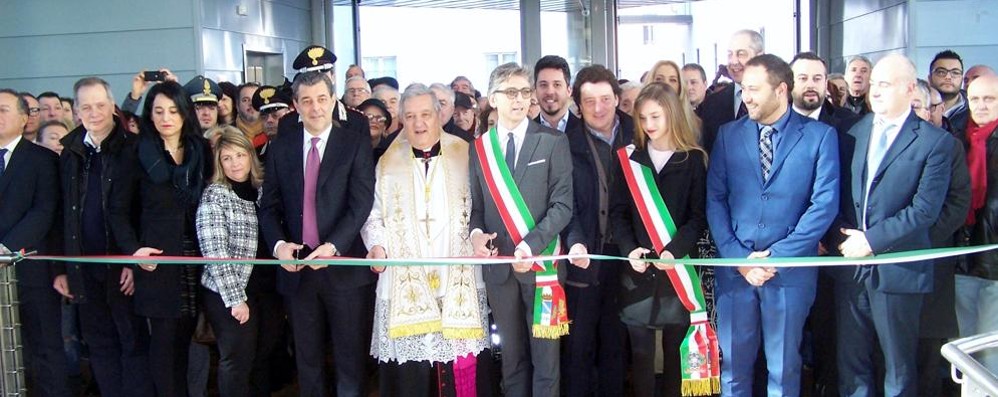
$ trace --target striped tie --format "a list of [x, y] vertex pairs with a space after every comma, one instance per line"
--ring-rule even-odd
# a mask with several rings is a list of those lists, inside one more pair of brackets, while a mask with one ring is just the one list
[[773, 150], [772, 135], [775, 131], [771, 126], [764, 126], [760, 132], [760, 136], [759, 145], [762, 174], [764, 182], [768, 182], [773, 161]]

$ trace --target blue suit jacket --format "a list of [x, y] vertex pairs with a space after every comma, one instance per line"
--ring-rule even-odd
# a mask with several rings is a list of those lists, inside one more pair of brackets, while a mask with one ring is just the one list
[[[707, 215], [710, 229], [722, 258], [745, 258], [753, 251], [771, 250], [771, 257], [816, 256], [819, 241], [834, 220], [839, 203], [839, 182], [840, 172], [837, 134], [832, 127], [800, 115], [788, 109], [790, 115], [775, 152], [769, 180], [763, 184], [759, 150], [759, 132], [757, 123], [746, 116], [720, 127], [709, 162], [707, 182]], [[815, 268], [780, 269], [779, 275], [768, 282], [785, 286], [812, 286], [817, 274]], [[716, 275], [719, 285], [742, 278], [735, 268], [718, 268]]]
[[[938, 218], [947, 194], [951, 173], [950, 157], [955, 141], [945, 132], [920, 119], [912, 112], [905, 122], [881, 163], [872, 182], [867, 207], [867, 229], [866, 236], [874, 254], [927, 248], [931, 248], [930, 229]], [[874, 114], [868, 114], [854, 125], [839, 141], [842, 155], [842, 203], [837, 226], [861, 229], [867, 175], [866, 162], [870, 136], [873, 126]], [[932, 291], [933, 268], [930, 260], [902, 264], [840, 268], [836, 273], [840, 278], [861, 280], [868, 276], [877, 290], [889, 293], [926, 293]], [[842, 235], [833, 231], [832, 235], [837, 235], [836, 246]]]

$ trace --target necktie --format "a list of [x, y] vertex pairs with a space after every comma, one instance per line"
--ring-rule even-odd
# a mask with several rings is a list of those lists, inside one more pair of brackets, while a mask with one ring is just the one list
[[4, 171], [6, 166], [5, 161], [5, 157], [8, 150], [9, 149], [0, 149], [0, 175], [2, 175]]
[[741, 100], [742, 96], [742, 92], [738, 91], [736, 96], [737, 96], [740, 101], [739, 107], [736, 113], [736, 119], [740, 118], [746, 115], [747, 115], [747, 108], [743, 100]]
[[770, 126], [764, 126], [760, 132], [759, 146], [761, 166], [763, 179], [764, 182], [768, 182], [773, 161], [773, 149], [772, 134], [776, 131]]
[[317, 145], [321, 139], [314, 136], [311, 140], [311, 147], [308, 153], [305, 166], [304, 186], [303, 195], [303, 228], [302, 233], [303, 243], [313, 248], [319, 247], [319, 236], [317, 224], [316, 209], [316, 199], [317, 181], [320, 165], [320, 160]]
[[866, 188], [863, 211], [863, 222], [864, 230], [868, 227], [867, 222], [867, 209], [869, 206], [868, 202], [873, 183], [872, 182], [886, 153], [889, 149], [888, 138], [888, 131], [894, 126], [888, 124], [879, 118], [875, 123], [871, 136], [870, 148], [867, 158], [866, 183]]
[[513, 171], [515, 167], [516, 152], [514, 136], [512, 132], [508, 133], [508, 138], [506, 146], [505, 156], [505, 160], [508, 167], [510, 171]]

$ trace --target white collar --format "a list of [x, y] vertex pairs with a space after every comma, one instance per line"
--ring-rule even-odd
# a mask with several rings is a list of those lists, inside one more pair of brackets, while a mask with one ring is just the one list
[[22, 135], [17, 135], [12, 141], [5, 146], [4, 147], [0, 147], [0, 149], [7, 149], [7, 154], [11, 154], [22, 139]]
[[83, 141], [85, 145], [89, 145], [90, 147], [94, 148], [95, 152], [100, 153], [101, 149], [100, 145], [96, 144], [92, 137], [91, 133], [89, 130], [85, 133]]
[[809, 113], [805, 110], [799, 108], [795, 105], [793, 105], [793, 110], [799, 114], [805, 116], [814, 120], [819, 120], [822, 109], [822, 106], [820, 106], [815, 110]]
[[508, 130], [500, 124], [497, 123], [498, 129], [501, 129], [503, 133], [500, 135], [505, 135], [512, 132], [517, 139], [520, 139], [524, 136], [529, 125], [529, 118], [524, 118], [518, 125], [511, 130]]
[[[319, 134], [317, 136], [320, 140], [320, 143], [324, 143], [328, 142], [329, 138], [332, 128], [332, 123], [328, 127]], [[311, 146], [311, 139], [316, 136], [310, 133], [303, 124], [303, 138], [305, 146]]]

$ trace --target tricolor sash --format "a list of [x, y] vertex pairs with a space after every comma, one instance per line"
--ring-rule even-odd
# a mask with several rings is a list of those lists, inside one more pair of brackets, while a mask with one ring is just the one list
[[[506, 163], [498, 140], [495, 127], [474, 141], [476, 152], [490, 196], [495, 204], [505, 227], [511, 238], [514, 245], [518, 245], [535, 226], [535, 222], [515, 182], [511, 171]], [[556, 339], [568, 333], [569, 325], [567, 314], [567, 304], [564, 291], [557, 278], [557, 266], [555, 261], [534, 262], [532, 270], [536, 272], [536, 284], [532, 328], [532, 335], [537, 338]], [[539, 255], [557, 255], [561, 253], [560, 239], [556, 237]]]
[[[720, 393], [720, 379], [719, 350], [716, 334], [709, 322], [700, 278], [693, 266], [676, 264], [673, 269], [666, 271], [671, 283], [684, 307], [690, 311], [691, 325], [681, 346], [682, 388], [682, 396], [705, 396]], [[678, 230], [657, 186], [652, 169], [630, 159], [634, 146], [630, 145], [616, 151], [628, 188], [646, 231], [650, 238], [656, 252], [661, 253]]]

